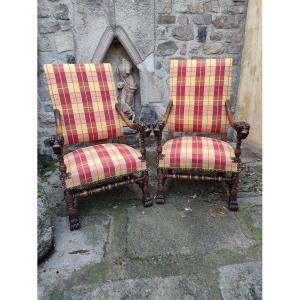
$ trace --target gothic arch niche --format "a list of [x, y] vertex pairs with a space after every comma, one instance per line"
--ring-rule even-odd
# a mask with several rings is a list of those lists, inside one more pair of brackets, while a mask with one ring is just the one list
[[[130, 62], [132, 66], [132, 74], [136, 83], [137, 87], [137, 90], [135, 91], [133, 109], [135, 114], [135, 118], [136, 122], [138, 120], [140, 116], [141, 106], [140, 83], [140, 78], [139, 71], [137, 67], [131, 59], [130, 57], [122, 45], [116, 37], [112, 40], [112, 41], [110, 46], [107, 51], [102, 61], [104, 63], [110, 63], [112, 66], [115, 81], [116, 85], [119, 80], [119, 78], [117, 72], [117, 67], [120, 62], [121, 62], [121, 58], [124, 58]], [[119, 95], [119, 90], [117, 89], [118, 97]]]
[[[136, 122], [139, 119], [141, 110], [141, 103], [140, 80], [140, 72], [137, 66], [142, 60], [138, 52], [134, 46], [126, 33], [122, 27], [118, 26], [114, 29], [108, 25], [100, 40], [97, 48], [92, 58], [92, 63], [111, 63], [114, 75], [115, 83], [119, 82], [119, 78], [117, 74], [117, 67], [120, 62], [120, 58], [124, 58], [130, 62], [132, 66], [132, 74], [137, 85], [137, 89], [134, 95], [134, 104], [133, 109], [135, 114], [135, 118]], [[119, 96], [119, 91], [117, 88], [117, 92]]]

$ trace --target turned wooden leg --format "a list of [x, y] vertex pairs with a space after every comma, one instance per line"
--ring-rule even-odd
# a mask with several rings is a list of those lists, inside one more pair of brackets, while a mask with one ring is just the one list
[[67, 205], [68, 213], [69, 216], [70, 230], [76, 230], [80, 228], [80, 224], [78, 211], [74, 206], [74, 197], [70, 192], [66, 191], [65, 194], [65, 201]]
[[228, 206], [229, 210], [236, 211], [240, 208], [239, 207], [237, 200], [237, 189], [239, 180], [238, 173], [234, 173], [232, 176], [231, 180], [228, 184], [229, 188], [229, 199]]
[[164, 178], [162, 172], [163, 171], [159, 168], [158, 167], [157, 174], [157, 193], [155, 199], [155, 200], [157, 204], [164, 204], [165, 200], [164, 193]]
[[151, 197], [150, 196], [149, 183], [149, 179], [148, 172], [145, 172], [144, 174], [144, 178], [142, 187], [143, 195], [143, 203], [144, 207], [148, 207], [152, 206], [153, 202]]

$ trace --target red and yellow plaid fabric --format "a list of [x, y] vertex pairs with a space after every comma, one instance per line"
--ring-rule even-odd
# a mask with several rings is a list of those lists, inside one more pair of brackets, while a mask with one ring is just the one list
[[99, 144], [79, 149], [69, 153], [64, 156], [64, 161], [67, 168], [68, 177], [65, 182], [66, 184], [66, 188], [69, 189], [111, 178], [123, 175], [130, 174], [145, 170], [147, 169], [146, 162], [140, 160], [141, 154], [139, 151], [124, 144], [110, 143], [106, 144]]
[[159, 160], [159, 167], [168, 169], [173, 168], [190, 169], [217, 170], [231, 172], [237, 172], [237, 164], [231, 160], [235, 157], [234, 150], [231, 145], [221, 140], [207, 137], [191, 136], [193, 137], [183, 137], [177, 138], [167, 141], [163, 147], [163, 158]]
[[117, 99], [111, 64], [45, 64], [44, 68], [54, 109], [58, 109], [62, 117], [62, 127], [65, 144], [72, 144], [84, 142], [90, 142], [103, 139], [121, 136], [123, 133], [122, 121], [115, 109], [115, 104]]
[[173, 102], [173, 107], [168, 120], [168, 128], [169, 132], [190, 132], [213, 133], [227, 133], [228, 121], [225, 108], [225, 100], [230, 99], [231, 87], [232, 63], [232, 58], [221, 58], [219, 59], [176, 60], [170, 60], [170, 69], [169, 88], [170, 98]]

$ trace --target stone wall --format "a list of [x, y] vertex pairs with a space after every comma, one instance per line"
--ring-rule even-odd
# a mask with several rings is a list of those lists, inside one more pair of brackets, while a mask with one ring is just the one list
[[38, 77], [38, 117], [39, 121], [38, 136], [38, 143], [39, 161], [45, 166], [51, 159], [53, 153], [47, 145], [47, 138], [55, 132], [54, 119], [50, 100], [42, 67], [44, 63], [76, 62], [81, 63], [98, 63], [104, 60], [114, 38], [120, 42], [138, 71], [140, 80], [141, 116], [144, 112], [143, 107], [152, 107], [160, 117], [163, 113], [168, 101], [168, 78], [169, 60], [173, 58], [234, 57], [232, 98], [235, 105], [244, 39], [244, 31], [248, 0], [242, 0], [151, 0], [38, 0], [38, 56], [39, 60]]

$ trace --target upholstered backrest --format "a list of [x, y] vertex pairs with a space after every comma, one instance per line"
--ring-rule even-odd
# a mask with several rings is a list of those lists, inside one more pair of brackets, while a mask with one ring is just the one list
[[48, 83], [50, 95], [52, 100], [53, 108], [59, 110], [62, 117], [62, 128], [65, 144], [72, 144], [84, 142], [90, 142], [98, 140], [116, 137], [123, 135], [123, 126], [122, 121], [115, 108], [115, 104], [117, 100], [116, 92], [111, 65], [109, 64], [44, 64], [45, 73]]
[[221, 58], [219, 59], [176, 60], [170, 60], [170, 75], [169, 92], [170, 98], [173, 102], [173, 106], [167, 124], [169, 132], [187, 132], [210, 133], [227, 133], [228, 121], [225, 108], [225, 100], [230, 99], [231, 87], [232, 63], [232, 58]]

